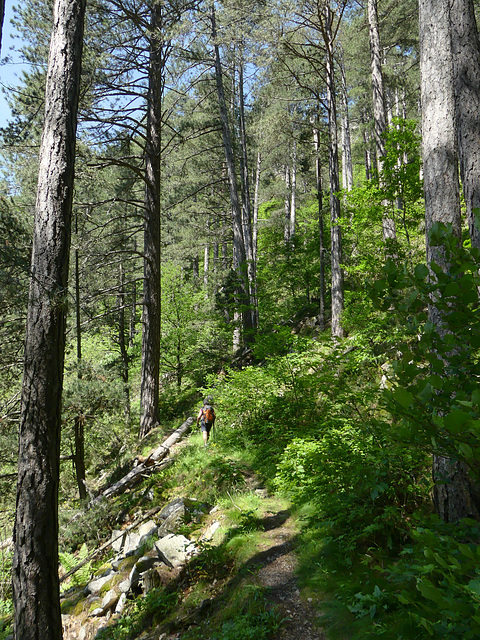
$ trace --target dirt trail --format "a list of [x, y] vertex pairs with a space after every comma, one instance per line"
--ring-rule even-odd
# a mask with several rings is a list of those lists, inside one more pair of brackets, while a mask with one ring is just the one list
[[272, 514], [268, 520], [269, 525], [263, 535], [259, 550], [266, 553], [264, 562], [260, 565], [257, 576], [258, 583], [269, 590], [270, 601], [278, 608], [285, 622], [275, 640], [325, 640], [325, 636], [317, 623], [318, 615], [310, 603], [300, 596], [296, 577], [297, 559], [294, 549], [298, 530], [291, 516], [286, 512], [281, 512], [276, 514]]

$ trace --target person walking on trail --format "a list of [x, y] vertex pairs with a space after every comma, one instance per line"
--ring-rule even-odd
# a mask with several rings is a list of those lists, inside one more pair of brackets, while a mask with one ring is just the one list
[[214, 426], [216, 415], [213, 407], [210, 398], [205, 398], [202, 406], [197, 417], [197, 428], [200, 421], [201, 426], [202, 438], [203, 436], [204, 447], [208, 447], [208, 442], [211, 430]]

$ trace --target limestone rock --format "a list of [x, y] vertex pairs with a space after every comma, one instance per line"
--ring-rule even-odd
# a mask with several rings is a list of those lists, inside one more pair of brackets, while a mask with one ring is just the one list
[[112, 589], [107, 592], [102, 600], [101, 606], [105, 615], [108, 611], [115, 607], [121, 595]]
[[105, 584], [109, 582], [114, 574], [113, 570], [111, 573], [102, 577], [96, 579], [92, 581], [86, 586], [84, 591], [85, 595], [97, 595]]
[[182, 535], [169, 534], [155, 543], [155, 547], [159, 556], [164, 563], [171, 568], [175, 568], [185, 564], [188, 559], [193, 555], [196, 549], [195, 545], [192, 542]]
[[143, 544], [146, 540], [153, 535], [157, 533], [158, 528], [156, 524], [152, 519], [144, 523], [139, 527], [138, 533]]

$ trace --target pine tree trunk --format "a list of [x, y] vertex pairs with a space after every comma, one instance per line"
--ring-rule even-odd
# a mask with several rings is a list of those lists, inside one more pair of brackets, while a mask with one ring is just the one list
[[[420, 0], [419, 7], [422, 120], [425, 209], [427, 241], [427, 260], [429, 264], [434, 262], [447, 272], [449, 268], [443, 247], [432, 245], [429, 238], [429, 232], [435, 222], [450, 223], [456, 236], [461, 238], [461, 223], [455, 119], [453, 66], [448, 13], [448, 0]], [[433, 461], [434, 503], [438, 514], [445, 522], [454, 522], [463, 517], [479, 517], [476, 507], [476, 489], [471, 482], [465, 463], [437, 454]], [[429, 308], [429, 319], [442, 333], [442, 317], [438, 308], [432, 303]]]
[[342, 261], [342, 243], [341, 228], [339, 223], [341, 214], [338, 193], [340, 189], [339, 180], [338, 146], [337, 137], [335, 88], [334, 56], [332, 34], [332, 15], [328, 5], [326, 11], [325, 29], [326, 33], [326, 71], [327, 85], [326, 89], [328, 114], [329, 146], [329, 170], [330, 192], [331, 234], [332, 308], [331, 331], [334, 338], [343, 338], [342, 315], [344, 308], [344, 295]]
[[[255, 266], [255, 274], [256, 274], [258, 254], [258, 224], [259, 202], [260, 177], [261, 173], [261, 153], [258, 151], [257, 158], [257, 162], [255, 178], [255, 189], [254, 196], [253, 217], [252, 242], [253, 255], [253, 259]], [[259, 324], [259, 315], [258, 294], [256, 278], [255, 276], [254, 304], [255, 318], [255, 327], [258, 328]]]
[[5, 11], [5, 0], [0, 0], [0, 52], [1, 54], [2, 35], [3, 31], [3, 27]]
[[[379, 30], [377, 8], [377, 0], [368, 0], [367, 5], [369, 28], [369, 37], [371, 57], [372, 93], [374, 120], [374, 129], [378, 176], [382, 172], [385, 149], [383, 135], [386, 130], [387, 124], [382, 68]], [[385, 215], [382, 222], [384, 242], [396, 238], [395, 221]]]
[[287, 246], [290, 240], [290, 214], [291, 192], [291, 175], [290, 168], [287, 164], [285, 167], [285, 179], [286, 193], [284, 203], [284, 241]]
[[75, 451], [74, 460], [76, 477], [80, 500], [84, 500], [87, 498], [86, 481], [85, 454], [85, 441], [84, 437], [85, 417], [82, 413], [75, 417], [74, 432], [74, 437]]
[[297, 179], [297, 141], [293, 140], [292, 157], [291, 184], [290, 212], [289, 219], [289, 238], [291, 242], [295, 234], [296, 228], [296, 201]]
[[348, 103], [348, 91], [344, 65], [340, 63], [341, 79], [341, 85], [342, 89], [341, 93], [342, 99], [342, 154], [343, 160], [342, 165], [343, 189], [348, 192], [353, 188], [353, 166], [351, 144], [350, 125]]
[[321, 168], [320, 153], [320, 132], [318, 128], [314, 127], [313, 131], [315, 154], [315, 164], [316, 184], [318, 208], [319, 238], [320, 281], [319, 284], [319, 312], [318, 321], [321, 332], [325, 329], [326, 319], [325, 284], [325, 257], [324, 234], [323, 203]]
[[53, 28], [47, 73], [44, 128], [41, 146], [35, 215], [35, 228], [32, 257], [32, 276], [29, 294], [19, 441], [17, 505], [14, 534], [15, 548], [12, 571], [14, 614], [14, 632], [16, 640], [60, 640], [62, 636], [58, 568], [58, 495], [60, 456], [61, 411], [70, 242], [75, 153], [76, 127], [82, 53], [85, 0], [57, 0], [54, 4]]
[[208, 292], [209, 270], [209, 263], [210, 247], [208, 243], [207, 243], [204, 248], [204, 280], [205, 294], [207, 298], [208, 296]]
[[145, 176], [146, 182], [145, 199], [144, 246], [144, 278], [142, 348], [141, 397], [141, 413], [139, 437], [142, 438], [159, 423], [159, 381], [160, 359], [161, 317], [161, 139], [161, 128], [164, 62], [163, 57], [164, 45], [159, 39], [162, 26], [162, 4], [154, 2], [151, 9], [150, 40], [150, 52], [147, 106], [147, 122], [145, 160]]
[[247, 139], [246, 134], [244, 92], [243, 61], [241, 61], [239, 67], [239, 103], [240, 131], [242, 154], [242, 228], [247, 264], [247, 272], [249, 292], [249, 303], [252, 327], [256, 329], [256, 321], [257, 315], [255, 309], [256, 287], [256, 263], [254, 257], [252, 230], [251, 199], [250, 198], [250, 181], [248, 169]]
[[[249, 303], [246, 257], [242, 226], [243, 222], [242, 215], [242, 209], [238, 193], [237, 178], [232, 144], [228, 121], [228, 116], [223, 85], [223, 77], [219, 46], [216, 40], [217, 35], [216, 30], [215, 9], [212, 4], [211, 16], [212, 28], [212, 36], [214, 44], [214, 54], [215, 74], [218, 100], [221, 122], [223, 143], [226, 161], [232, 216], [233, 240], [233, 268], [237, 275], [236, 301], [238, 317], [241, 321], [242, 335], [244, 343], [248, 344], [253, 338], [252, 316]], [[240, 343], [241, 339], [236, 335], [234, 342], [234, 348]]]
[[131, 420], [130, 391], [129, 384], [129, 362], [126, 335], [125, 310], [126, 306], [125, 291], [125, 281], [122, 264], [120, 265], [119, 276], [119, 292], [117, 297], [118, 317], [118, 338], [121, 360], [121, 370], [123, 385], [124, 407], [124, 417], [125, 425], [129, 427]]
[[480, 43], [475, 16], [473, 0], [454, 0], [450, 5], [450, 15], [456, 101], [456, 119], [461, 176], [467, 213], [467, 218], [472, 245], [480, 249], [480, 230], [475, 220], [475, 209], [480, 209], [480, 143], [479, 139], [480, 123]]

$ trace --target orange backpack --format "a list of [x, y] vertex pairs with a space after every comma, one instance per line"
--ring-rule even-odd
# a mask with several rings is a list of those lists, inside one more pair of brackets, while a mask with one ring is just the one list
[[209, 405], [206, 405], [203, 410], [203, 414], [204, 420], [205, 425], [210, 425], [214, 423], [215, 417], [215, 413], [213, 407]]

